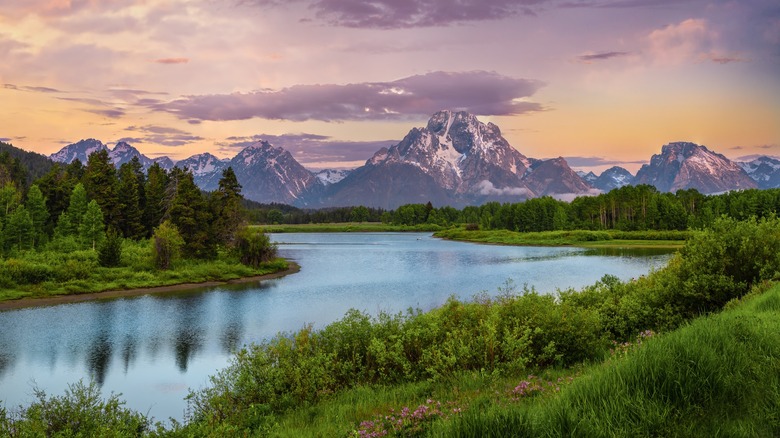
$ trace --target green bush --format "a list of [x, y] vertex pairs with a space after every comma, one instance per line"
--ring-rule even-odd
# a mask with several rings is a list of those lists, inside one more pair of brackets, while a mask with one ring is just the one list
[[234, 250], [241, 263], [256, 269], [262, 264], [276, 258], [277, 250], [277, 246], [271, 242], [269, 237], [260, 230], [245, 227], [237, 233]]
[[154, 265], [157, 269], [166, 270], [171, 269], [181, 256], [181, 252], [184, 242], [176, 226], [169, 221], [165, 221], [155, 228], [151, 241]]
[[11, 281], [18, 284], [38, 284], [55, 278], [55, 271], [50, 265], [42, 263], [34, 262], [23, 259], [9, 259], [5, 261], [3, 269], [7, 274]]
[[107, 399], [102, 399], [98, 385], [94, 383], [86, 384], [80, 382], [68, 386], [63, 396], [48, 397], [42, 390], [34, 389], [36, 400], [15, 415], [0, 410], [0, 435], [11, 437], [54, 436], [60, 437], [139, 436], [151, 430], [151, 423], [145, 416], [124, 407], [118, 396], [113, 394]]
[[106, 238], [100, 245], [98, 249], [98, 261], [101, 267], [115, 267], [120, 266], [122, 250], [122, 237], [114, 230], [112, 230], [107, 233]]

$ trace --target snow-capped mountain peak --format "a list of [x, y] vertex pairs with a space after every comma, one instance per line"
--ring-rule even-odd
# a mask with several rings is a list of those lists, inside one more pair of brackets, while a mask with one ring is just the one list
[[348, 170], [342, 169], [322, 169], [324, 170], [317, 171], [314, 175], [325, 185], [334, 184], [344, 179], [353, 170], [349, 169]]
[[71, 144], [64, 147], [60, 150], [49, 157], [51, 160], [68, 164], [77, 159], [84, 164], [87, 163], [89, 155], [100, 150], [108, 150], [107, 146], [98, 140], [91, 138], [89, 139], [83, 139], [76, 143]]
[[763, 189], [770, 188], [780, 187], [780, 159], [767, 156], [762, 156], [748, 162], [738, 162], [737, 164], [757, 183], [758, 187]]
[[739, 166], [722, 155], [713, 152], [703, 146], [688, 142], [674, 142], [663, 146], [660, 154], [652, 156], [650, 163], [641, 167], [634, 180], [634, 184], [650, 184], [655, 186], [661, 191], [674, 192], [681, 189], [693, 188], [705, 194], [723, 192], [729, 190], [755, 188], [756, 184]]

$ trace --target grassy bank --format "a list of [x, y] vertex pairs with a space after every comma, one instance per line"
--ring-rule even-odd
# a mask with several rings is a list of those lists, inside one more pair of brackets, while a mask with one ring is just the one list
[[505, 230], [466, 230], [461, 228], [436, 231], [433, 236], [445, 239], [492, 244], [538, 246], [556, 246], [615, 247], [681, 247], [692, 232], [682, 231], [594, 231], [584, 230], [562, 231], [530, 232], [523, 233]]
[[423, 224], [411, 226], [405, 225], [394, 225], [377, 222], [345, 222], [343, 223], [311, 224], [292, 224], [270, 225], [258, 225], [252, 226], [258, 228], [267, 233], [290, 233], [313, 232], [317, 233], [338, 232], [430, 232], [442, 230], [443, 227], [433, 224]]
[[151, 254], [148, 241], [135, 242], [126, 239], [123, 244], [120, 267], [99, 267], [96, 251], [82, 250], [68, 252], [52, 251], [23, 252], [12, 258], [0, 260], [0, 301], [28, 298], [44, 298], [56, 296], [153, 287], [189, 283], [200, 283], [212, 281], [225, 281], [269, 274], [287, 269], [288, 265], [285, 260], [279, 259], [262, 265], [257, 269], [242, 264], [235, 258], [222, 252], [215, 260], [180, 260], [169, 270], [160, 270], [152, 268]]
[[537, 399], [525, 404], [493, 404], [470, 410], [448, 422], [438, 424], [430, 432], [431, 436], [461, 437], [480, 436], [484, 437], [523, 436], [535, 437], [584, 436], [594, 437], [631, 436], [701, 437], [726, 436], [780, 437], [780, 284], [768, 291], [717, 315], [701, 318], [674, 332], [647, 341], [621, 359], [593, 367], [554, 397]]

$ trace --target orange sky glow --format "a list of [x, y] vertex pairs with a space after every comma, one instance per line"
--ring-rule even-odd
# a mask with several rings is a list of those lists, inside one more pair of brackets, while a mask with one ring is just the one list
[[361, 4], [345, 0], [214, 0], [32, 0], [0, 5], [0, 140], [47, 155], [83, 138], [97, 138], [110, 146], [125, 140], [150, 157], [166, 155], [176, 160], [204, 152], [230, 158], [249, 142], [264, 139], [291, 150], [300, 162], [311, 169], [358, 167], [380, 147], [399, 141], [412, 127], [424, 126], [430, 114], [440, 109], [466, 110], [498, 125], [512, 146], [532, 158], [566, 157], [573, 169], [600, 171], [617, 164], [634, 172], [668, 141], [693, 141], [735, 160], [755, 155], [780, 156], [780, 8], [776, 1], [560, 0], [412, 0], [401, 2], [374, 0]]

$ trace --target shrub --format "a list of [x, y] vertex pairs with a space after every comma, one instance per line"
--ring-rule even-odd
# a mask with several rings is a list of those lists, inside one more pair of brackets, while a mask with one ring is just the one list
[[48, 397], [43, 390], [34, 389], [35, 401], [18, 413], [18, 418], [9, 417], [5, 411], [0, 411], [0, 436], [72, 436], [76, 437], [97, 436], [139, 436], [150, 431], [151, 422], [143, 415], [124, 407], [124, 403], [119, 400], [118, 396], [113, 394], [107, 399], [102, 399], [98, 385], [94, 383], [87, 385], [79, 382], [68, 386], [63, 396]]
[[115, 267], [120, 265], [122, 250], [122, 237], [113, 229], [107, 233], [107, 237], [100, 245], [98, 249], [98, 261], [101, 267]]
[[240, 261], [244, 264], [257, 269], [262, 263], [267, 262], [275, 258], [277, 253], [277, 248], [276, 244], [272, 243], [267, 235], [261, 231], [257, 230], [253, 230], [246, 227], [239, 231], [236, 238], [234, 250]]
[[171, 269], [176, 261], [181, 257], [181, 252], [184, 242], [176, 226], [169, 221], [165, 221], [156, 228], [151, 239], [154, 266], [159, 269], [164, 270]]

